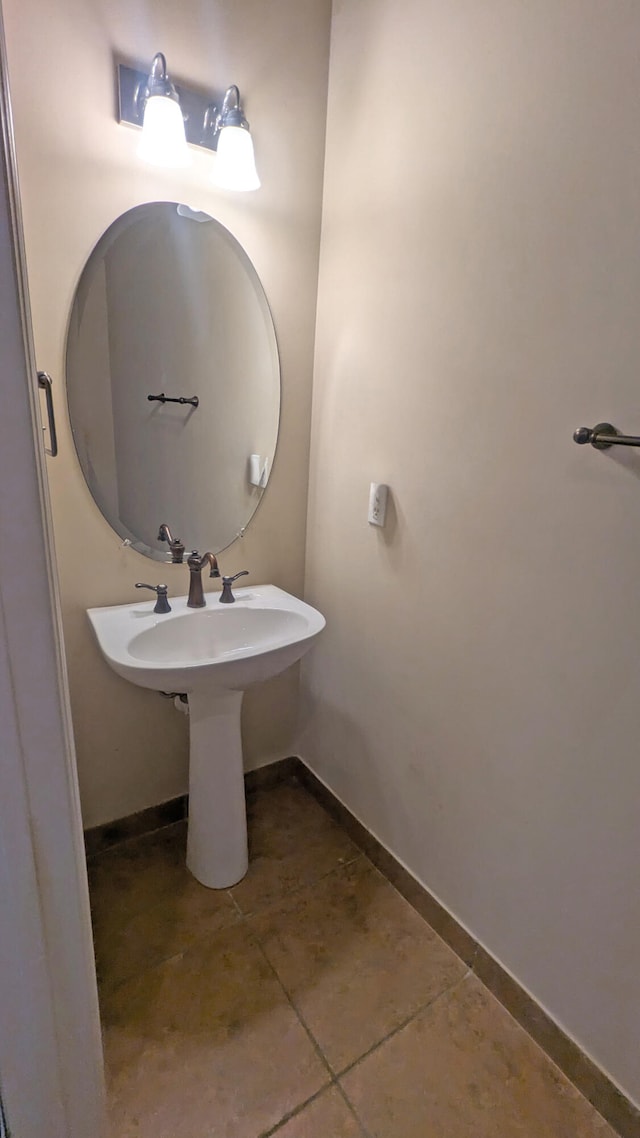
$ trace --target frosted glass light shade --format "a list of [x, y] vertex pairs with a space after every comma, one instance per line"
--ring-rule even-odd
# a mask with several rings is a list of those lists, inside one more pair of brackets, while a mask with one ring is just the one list
[[250, 132], [246, 128], [232, 125], [223, 127], [218, 140], [214, 179], [221, 188], [237, 191], [246, 191], [258, 189], [261, 184], [256, 170], [253, 143]]
[[165, 167], [184, 167], [191, 163], [186, 141], [183, 116], [179, 103], [166, 95], [156, 95], [148, 98], [145, 105], [142, 133], [137, 156], [153, 165]]

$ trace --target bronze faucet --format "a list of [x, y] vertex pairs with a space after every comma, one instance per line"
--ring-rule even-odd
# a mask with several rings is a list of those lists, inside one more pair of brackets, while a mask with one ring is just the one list
[[172, 563], [182, 564], [185, 550], [185, 546], [180, 539], [174, 539], [168, 525], [163, 523], [159, 526], [158, 541], [166, 541], [169, 545], [171, 553]]
[[216, 556], [212, 552], [207, 552], [201, 556], [198, 551], [194, 550], [189, 555], [187, 562], [190, 572], [190, 583], [187, 607], [196, 608], [205, 607], [206, 603], [202, 583], [202, 570], [208, 562], [210, 566], [210, 577], [221, 577]]

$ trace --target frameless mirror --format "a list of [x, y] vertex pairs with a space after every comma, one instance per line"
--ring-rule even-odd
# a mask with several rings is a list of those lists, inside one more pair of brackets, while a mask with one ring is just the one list
[[154, 202], [133, 208], [112, 223], [91, 253], [76, 289], [67, 336], [66, 373], [70, 420], [79, 461], [94, 500], [114, 530], [140, 552], [159, 560], [168, 560], [168, 546], [158, 540], [158, 527], [164, 521], [189, 549], [221, 551], [247, 526], [264, 492], [276, 449], [280, 403], [280, 370], [274, 326], [262, 286], [253, 265], [236, 239], [216, 220], [176, 203]]

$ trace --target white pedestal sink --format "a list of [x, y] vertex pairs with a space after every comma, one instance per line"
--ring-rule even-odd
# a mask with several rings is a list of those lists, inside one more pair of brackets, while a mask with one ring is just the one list
[[248, 865], [245, 799], [240, 724], [241, 698], [246, 687], [278, 674], [304, 655], [326, 624], [322, 615], [310, 606], [273, 585], [235, 590], [236, 604], [220, 606], [218, 593], [208, 593], [206, 609], [188, 609], [185, 597], [170, 599], [172, 612], [161, 615], [153, 613], [154, 601], [89, 609], [88, 615], [104, 658], [119, 675], [137, 685], [159, 691], [188, 693], [190, 716], [190, 760], [187, 865], [196, 878], [210, 888], [228, 888], [243, 877]]

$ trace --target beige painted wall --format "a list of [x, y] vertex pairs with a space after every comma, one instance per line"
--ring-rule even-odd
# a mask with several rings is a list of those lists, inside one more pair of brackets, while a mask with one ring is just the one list
[[[327, 616], [328, 628], [305, 667], [305, 758], [360, 818], [403, 860], [634, 1097], [640, 1100], [640, 827], [640, 460], [635, 452], [598, 453], [572, 444], [573, 428], [605, 419], [640, 434], [640, 69], [640, 7], [611, 0], [335, 0], [334, 6], [309, 505], [307, 595]], [[368, 486], [371, 479], [391, 483], [395, 506], [383, 533], [366, 525]]]
[[[122, 547], [94, 505], [80, 473], [68, 428], [63, 383], [64, 337], [75, 285], [91, 248], [116, 215], [146, 200], [181, 200], [216, 217], [237, 237], [256, 266], [272, 308], [280, 347], [283, 383], [281, 439], [269, 489], [245, 538], [224, 555], [223, 570], [250, 569], [252, 582], [273, 582], [298, 594], [302, 591], [312, 363], [331, 0], [247, 0], [243, 3], [145, 0], [135, 5], [122, 0], [4, 0], [5, 18], [38, 366], [53, 373], [61, 452], [49, 469], [84, 817], [86, 826], [102, 822], [181, 793], [186, 788], [187, 722], [157, 695], [133, 688], [107, 670], [90, 637], [84, 610], [87, 606], [133, 601], [135, 580], [167, 577], [173, 595], [187, 591], [187, 568], [163, 568]], [[234, 195], [215, 190], [208, 180], [209, 157], [197, 151], [190, 171], [156, 172], [136, 160], [137, 132], [117, 124], [114, 115], [114, 53], [144, 61], [163, 49], [173, 74], [211, 90], [238, 83], [252, 127], [263, 186], [256, 194]], [[248, 766], [290, 753], [295, 719], [297, 676], [294, 670], [245, 698], [244, 733]]]

